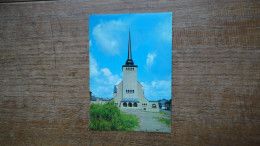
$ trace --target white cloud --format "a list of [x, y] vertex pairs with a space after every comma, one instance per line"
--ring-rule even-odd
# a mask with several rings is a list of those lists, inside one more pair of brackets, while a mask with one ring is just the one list
[[154, 87], [156, 89], [167, 89], [171, 88], [171, 81], [161, 80], [159, 81], [153, 81], [152, 83], [152, 87]]
[[152, 87], [155, 87], [156, 83], [155, 81], [152, 81]]
[[155, 59], [157, 55], [154, 53], [148, 53], [147, 57], [146, 62], [147, 67], [149, 68], [153, 65], [154, 61], [154, 59]]
[[96, 61], [90, 53], [89, 60], [90, 58], [90, 76], [93, 77], [91, 76], [95, 76], [99, 75], [98, 66], [98, 65]]
[[121, 20], [111, 20], [113, 21], [103, 22], [102, 22], [95, 26], [92, 33], [95, 40], [100, 49], [105, 53], [109, 55], [115, 55], [119, 54], [121, 40], [120, 33], [127, 30], [127, 22], [125, 22]]
[[[113, 91], [114, 85], [116, 85], [120, 83], [122, 79], [116, 74], [112, 74], [112, 72], [107, 68], [103, 68], [99, 70], [98, 65], [96, 61], [92, 56], [90, 53], [90, 67], [91, 87], [92, 95], [105, 98], [113, 98]], [[95, 88], [94, 86], [95, 84]]]
[[101, 70], [105, 76], [110, 76], [111, 74], [110, 70], [108, 68], [105, 68], [101, 69]]
[[105, 68], [101, 69], [101, 71], [103, 74], [101, 74], [97, 77], [95, 79], [95, 83], [99, 86], [96, 88], [92, 88], [93, 95], [96, 96], [106, 98], [113, 98], [113, 93], [114, 85], [118, 85], [122, 80], [117, 74], [112, 74], [108, 68]]
[[155, 80], [157, 81], [147, 82], [143, 82], [139, 83], [143, 86], [144, 94], [144, 96], [149, 100], [158, 100], [164, 98], [170, 99], [171, 97], [171, 81], [165, 80]]
[[92, 42], [93, 41], [89, 40], [89, 47], [92, 47]]

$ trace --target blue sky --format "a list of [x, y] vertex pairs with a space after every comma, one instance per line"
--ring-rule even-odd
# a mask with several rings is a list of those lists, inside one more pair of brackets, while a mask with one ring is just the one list
[[89, 15], [89, 36], [90, 58], [90, 90], [92, 91], [92, 95], [105, 98], [113, 98], [113, 91], [114, 85], [117, 85], [123, 79], [122, 69], [122, 65], [124, 65], [127, 59], [128, 44], [129, 36], [129, 30], [130, 28], [131, 38], [132, 58], [135, 65], [138, 65], [138, 81], [143, 85], [144, 95], [148, 100], [158, 100], [163, 98], [170, 99], [171, 97], [171, 78], [172, 46], [172, 13], [145, 13], [141, 14], [120, 14], [98, 15]]

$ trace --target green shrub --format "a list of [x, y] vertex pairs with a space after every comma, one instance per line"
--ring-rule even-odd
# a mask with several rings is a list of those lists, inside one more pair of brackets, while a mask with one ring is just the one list
[[135, 115], [126, 115], [120, 112], [119, 108], [116, 106], [115, 106], [113, 101], [112, 101], [103, 105], [97, 104], [92, 104], [90, 107], [90, 128], [94, 130], [114, 130], [129, 131], [133, 131], [136, 126], [138, 125], [138, 121]]

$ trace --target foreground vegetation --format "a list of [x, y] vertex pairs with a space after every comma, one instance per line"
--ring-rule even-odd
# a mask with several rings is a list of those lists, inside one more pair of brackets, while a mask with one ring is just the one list
[[117, 106], [115, 106], [113, 101], [103, 105], [99, 104], [92, 104], [90, 107], [90, 121], [91, 119], [90, 128], [93, 130], [109, 130], [128, 131], [133, 131], [136, 126], [138, 126], [138, 121], [135, 115], [131, 115], [123, 114], [119, 109]]
[[169, 127], [171, 127], [171, 120], [170, 119], [166, 119], [161, 117], [156, 117], [156, 119], [160, 122], [164, 123], [165, 124]]

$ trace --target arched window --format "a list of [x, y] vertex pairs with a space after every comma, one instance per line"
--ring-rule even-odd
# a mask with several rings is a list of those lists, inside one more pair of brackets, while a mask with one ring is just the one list
[[125, 101], [123, 104], [123, 107], [127, 107], [127, 103]]
[[130, 101], [128, 104], [128, 107], [132, 107], [132, 103]]
[[136, 101], [133, 105], [133, 107], [137, 107], [137, 104]]

